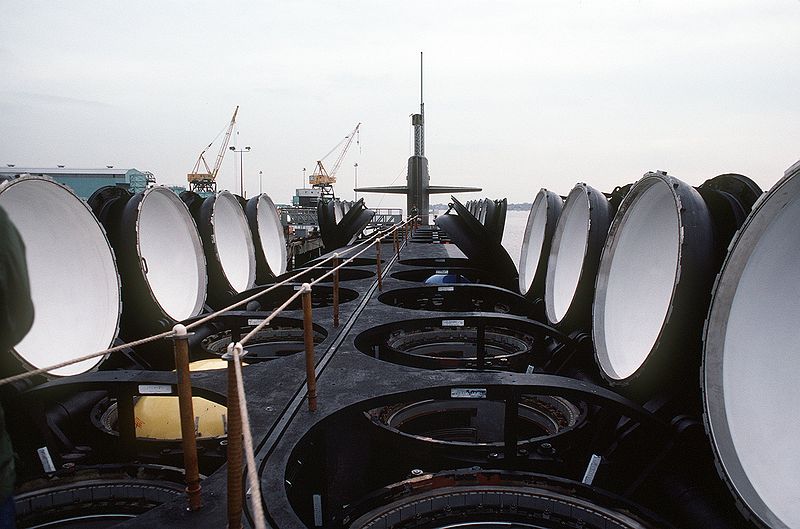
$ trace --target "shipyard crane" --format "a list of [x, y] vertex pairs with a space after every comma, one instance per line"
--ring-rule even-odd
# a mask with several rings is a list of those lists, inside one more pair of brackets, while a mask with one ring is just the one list
[[[309, 182], [313, 187], [321, 189], [320, 196], [323, 199], [333, 199], [334, 195], [333, 191], [332, 184], [336, 183], [336, 173], [341, 165], [347, 152], [353, 141], [359, 135], [360, 121], [351, 132], [346, 136], [324, 156], [316, 162], [316, 166], [309, 178]], [[329, 171], [323, 166], [323, 161], [341, 147], [342, 147], [334, 163]]]
[[[239, 107], [237, 104], [229, 124], [225, 130], [225, 135], [219, 150], [213, 169], [210, 168], [204, 157], [205, 153], [210, 149], [219, 136], [219, 133], [200, 154], [192, 170], [187, 176], [190, 190], [199, 193], [216, 193], [216, 178], [226, 152], [235, 123]], [[201, 164], [204, 168], [206, 172], [201, 172]]]

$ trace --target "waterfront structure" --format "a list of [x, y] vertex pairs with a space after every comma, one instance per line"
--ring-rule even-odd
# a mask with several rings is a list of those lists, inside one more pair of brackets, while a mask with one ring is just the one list
[[134, 193], [142, 192], [150, 185], [155, 184], [155, 177], [151, 172], [143, 171], [133, 168], [128, 169], [109, 166], [102, 168], [68, 168], [61, 166], [53, 168], [8, 166], [0, 169], [0, 178], [14, 178], [22, 175], [47, 176], [71, 188], [77, 196], [86, 200], [98, 189], [105, 186], [117, 186]]

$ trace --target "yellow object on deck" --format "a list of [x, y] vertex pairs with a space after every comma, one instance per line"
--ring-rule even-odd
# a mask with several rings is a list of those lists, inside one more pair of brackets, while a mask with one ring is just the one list
[[[181, 440], [180, 416], [177, 396], [142, 396], [135, 404], [134, 411], [137, 437], [165, 440]], [[227, 413], [227, 407], [200, 397], [192, 397], [197, 437], [202, 438], [212, 438], [226, 435]], [[227, 361], [220, 359], [206, 359], [190, 363], [190, 371], [203, 371], [227, 368]]]
[[[189, 366], [190, 371], [205, 371], [210, 370], [223, 369], [227, 368], [227, 361], [217, 358], [213, 358], [211, 359], [207, 359], [195, 361], [190, 363]], [[246, 365], [243, 361], [242, 366]]]
[[[134, 409], [136, 432], [137, 437], [165, 440], [181, 440], [181, 431], [178, 398], [173, 396], [142, 396], [136, 403]], [[200, 397], [192, 397], [197, 437], [202, 438], [220, 437], [226, 435], [227, 407]]]

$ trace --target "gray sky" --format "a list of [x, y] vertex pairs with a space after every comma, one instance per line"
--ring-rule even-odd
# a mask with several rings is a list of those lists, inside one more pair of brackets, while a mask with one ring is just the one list
[[[427, 149], [433, 184], [483, 186], [482, 196], [507, 197], [513, 202], [531, 201], [540, 186], [565, 194], [579, 180], [604, 190], [635, 180], [648, 170], [663, 169], [695, 185], [722, 172], [742, 172], [768, 189], [800, 154], [800, 0], [748, 1], [457, 1], [222, 2], [218, 1], [81, 1], [3, 0], [0, 4], [0, 163], [39, 166], [101, 167], [107, 164], [153, 171], [160, 183], [183, 184], [201, 149], [219, 132], [239, 104], [239, 144], [253, 147], [244, 159], [248, 194], [258, 192], [258, 170], [263, 170], [264, 189], [278, 202], [287, 202], [303, 175], [361, 120], [361, 152], [354, 146], [340, 170], [337, 195], [352, 199], [353, 163], [359, 162], [359, 185], [403, 184], [410, 145], [409, 114], [418, 109], [418, 52], [424, 50]], [[220, 176], [220, 187], [238, 190], [238, 168], [229, 153]], [[400, 206], [405, 201], [397, 196], [368, 195], [368, 206]]]

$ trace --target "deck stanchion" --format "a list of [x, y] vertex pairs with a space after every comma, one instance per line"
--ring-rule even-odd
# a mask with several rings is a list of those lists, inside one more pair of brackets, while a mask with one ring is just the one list
[[242, 529], [241, 517], [243, 506], [243, 497], [242, 476], [243, 472], [242, 431], [242, 422], [241, 418], [238, 385], [232, 351], [234, 346], [232, 341], [228, 346], [228, 351], [222, 358], [227, 361], [227, 465], [227, 516], [228, 522], [227, 529]]
[[200, 482], [196, 441], [195, 418], [193, 410], [192, 393], [188, 355], [188, 333], [186, 327], [181, 324], [177, 324], [173, 327], [174, 335], [174, 351], [178, 390], [181, 429], [182, 437], [182, 447], [184, 458], [186, 489], [189, 502], [188, 510], [197, 511], [202, 507], [201, 489]]
[[397, 233], [397, 229], [393, 229], [393, 241], [395, 253], [398, 258], [399, 258], [400, 251], [400, 247]]
[[381, 246], [380, 237], [376, 239], [376, 268], [377, 274], [378, 290], [382, 292], [382, 281], [381, 258]]
[[309, 411], [314, 412], [317, 408], [316, 380], [315, 365], [312, 313], [311, 286], [305, 282], [302, 287], [304, 291], [302, 295], [302, 302], [304, 326], [304, 341], [307, 381], [308, 403]]
[[339, 258], [338, 253], [335, 252], [333, 262], [334, 271], [333, 276], [333, 323], [334, 327], [339, 327]]

